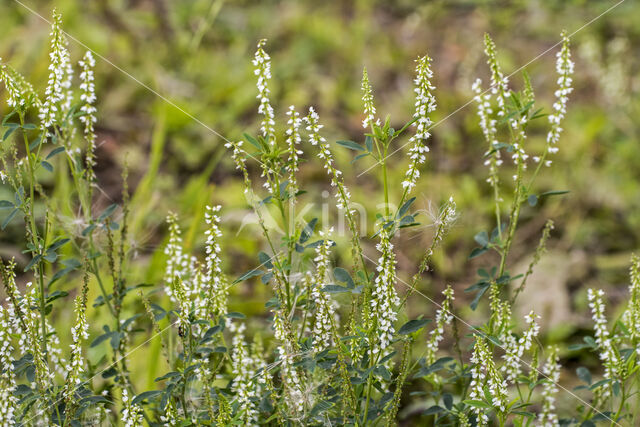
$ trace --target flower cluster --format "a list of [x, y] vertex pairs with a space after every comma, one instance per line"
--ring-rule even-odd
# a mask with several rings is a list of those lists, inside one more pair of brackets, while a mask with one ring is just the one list
[[213, 316], [221, 315], [227, 313], [227, 302], [228, 286], [226, 278], [222, 272], [220, 255], [221, 253], [220, 240], [222, 233], [219, 226], [220, 220], [219, 214], [221, 206], [206, 206], [205, 221], [209, 227], [205, 233], [207, 239], [205, 248], [206, 254], [206, 272], [204, 280], [208, 291], [206, 318]]
[[270, 144], [275, 144], [275, 127], [274, 112], [269, 99], [270, 93], [268, 86], [268, 80], [271, 79], [271, 67], [270, 56], [265, 52], [264, 47], [266, 43], [266, 38], [259, 41], [253, 62], [255, 68], [254, 73], [258, 78], [257, 83], [258, 93], [257, 98], [260, 100], [259, 113], [263, 115], [263, 119], [261, 123], [261, 133]]
[[122, 422], [125, 427], [139, 427], [143, 426], [143, 411], [141, 407], [137, 404], [133, 404], [133, 399], [129, 397], [129, 393], [125, 387], [122, 390]]
[[280, 343], [277, 350], [281, 364], [281, 372], [282, 382], [287, 394], [286, 402], [294, 411], [299, 413], [304, 411], [305, 399], [298, 369], [294, 364], [297, 345], [294, 337], [293, 340], [289, 331], [280, 312], [274, 312], [274, 327], [275, 337]]
[[557, 415], [555, 412], [555, 396], [558, 391], [557, 383], [558, 383], [560, 376], [560, 366], [558, 362], [558, 352], [557, 348], [552, 348], [545, 364], [543, 367], [543, 373], [545, 376], [542, 394], [543, 399], [542, 410], [538, 418], [540, 426], [559, 426], [559, 421]]
[[167, 221], [169, 225], [169, 241], [164, 250], [164, 254], [168, 256], [166, 265], [164, 278], [166, 286], [165, 291], [175, 303], [175, 298], [172, 291], [173, 283], [178, 279], [182, 278], [188, 274], [190, 261], [189, 256], [183, 252], [181, 232], [178, 222], [178, 218], [176, 214], [170, 213], [167, 217]]
[[244, 191], [247, 196], [251, 192], [251, 182], [246, 165], [246, 152], [242, 149], [243, 141], [239, 141], [237, 142], [229, 142], [225, 144], [225, 148], [232, 149], [232, 158], [236, 165], [236, 169], [241, 171], [243, 175], [244, 185]]
[[[490, 404], [494, 407], [496, 411], [504, 412], [508, 403], [508, 396], [507, 383], [501, 376], [495, 365], [490, 351], [484, 338], [477, 337], [471, 359], [472, 366], [471, 373], [472, 378], [470, 386], [470, 392], [469, 397], [474, 400], [485, 400], [485, 386], [487, 387]], [[487, 414], [479, 407], [473, 407], [478, 417], [478, 425], [487, 425], [489, 421]]]
[[14, 349], [11, 341], [11, 320], [8, 311], [0, 305], [0, 425], [4, 426], [13, 425], [15, 418], [15, 413], [18, 407], [18, 400], [14, 392], [17, 386], [16, 382], [15, 373], [12, 361], [12, 353]]
[[[617, 378], [620, 373], [620, 361], [617, 353], [614, 348], [614, 344], [610, 335], [608, 328], [608, 323], [604, 312], [605, 308], [603, 300], [604, 295], [604, 291], [600, 289], [596, 291], [590, 288], [588, 291], [589, 306], [592, 312], [592, 318], [595, 324], [594, 328], [595, 332], [595, 339], [600, 351], [600, 358], [604, 365], [605, 369], [604, 375], [605, 379], [613, 380]], [[608, 396], [610, 392], [611, 384], [608, 383], [603, 386], [604, 396]]]
[[[512, 144], [512, 158], [517, 165], [523, 169], [526, 169], [526, 161], [529, 157], [525, 152], [523, 146], [526, 135], [524, 131], [527, 121], [526, 115], [508, 114], [507, 101], [511, 95], [511, 92], [508, 85], [508, 77], [504, 76], [497, 60], [495, 45], [488, 34], [485, 34], [485, 52], [491, 72], [491, 93], [496, 97], [497, 105], [497, 116], [505, 120], [510, 128], [514, 136]], [[484, 136], [491, 135], [491, 128], [495, 128], [495, 124], [485, 123], [487, 127], [487, 131], [483, 128]], [[490, 177], [494, 177], [490, 169]], [[517, 175], [513, 177], [516, 179]]]
[[24, 109], [32, 105], [39, 107], [40, 102], [31, 84], [25, 80], [23, 76], [14, 69], [8, 65], [2, 64], [2, 61], [0, 57], [0, 81], [4, 82], [8, 94], [7, 101], [8, 106], [12, 108], [20, 108]]
[[540, 328], [536, 321], [537, 317], [532, 310], [528, 315], [525, 316], [525, 321], [528, 327], [524, 334], [517, 340], [511, 332], [501, 337], [501, 339], [504, 343], [505, 353], [503, 357], [505, 360], [505, 365], [500, 369], [507, 374], [507, 381], [516, 381], [521, 372], [520, 364], [524, 353], [530, 349], [539, 332]]
[[258, 410], [253, 400], [259, 396], [257, 389], [255, 377], [256, 372], [255, 367], [255, 361], [250, 355], [244, 339], [245, 324], [241, 324], [238, 326], [230, 329], [235, 329], [235, 334], [233, 339], [232, 362], [232, 371], [234, 378], [232, 388], [239, 406], [240, 419], [246, 425], [253, 425], [257, 423]]
[[[557, 55], [556, 69], [559, 76], [557, 83], [559, 88], [555, 91], [556, 101], [553, 105], [553, 112], [548, 117], [551, 128], [547, 135], [547, 143], [545, 155], [548, 153], [554, 154], [559, 150], [555, 145], [559, 140], [562, 129], [560, 125], [566, 113], [566, 108], [568, 100], [568, 95], [573, 91], [572, 84], [572, 76], [574, 69], [574, 64], [571, 59], [569, 39], [565, 31], [562, 34], [563, 42], [561, 50]], [[545, 162], [546, 166], [550, 166], [551, 160]], [[541, 161], [538, 157], [533, 159], [537, 161]]]
[[[33, 294], [35, 290], [29, 281], [26, 286], [24, 300], [16, 284], [15, 263], [12, 259], [6, 264], [0, 263], [2, 277], [7, 297], [7, 316], [12, 330], [18, 338], [17, 348], [31, 348], [35, 370], [35, 382], [40, 388], [45, 389], [50, 385], [56, 374], [50, 370], [40, 339], [40, 317], [31, 307], [37, 307]], [[45, 321], [45, 333], [49, 333], [50, 325]], [[51, 349], [51, 355], [55, 355], [59, 349]], [[51, 339], [58, 339], [53, 333]]]
[[376, 245], [377, 249], [381, 254], [377, 264], [377, 275], [375, 279], [371, 300], [371, 311], [375, 324], [375, 330], [378, 335], [377, 342], [373, 343], [373, 350], [374, 354], [384, 351], [389, 345], [393, 337], [395, 331], [394, 324], [397, 319], [397, 307], [400, 302], [399, 298], [395, 289], [396, 275], [395, 269], [396, 265], [395, 254], [388, 229], [382, 227], [379, 233], [380, 242]]
[[289, 173], [289, 185], [293, 194], [297, 193], [298, 189], [296, 176], [299, 166], [299, 156], [304, 153], [297, 147], [301, 141], [300, 131], [299, 131], [302, 121], [298, 113], [293, 105], [291, 105], [286, 115], [290, 117], [287, 122], [288, 126], [286, 133], [287, 136], [286, 141], [289, 154], [286, 168]]
[[304, 119], [307, 124], [306, 128], [309, 133], [309, 142], [314, 146], [318, 146], [319, 150], [318, 157], [324, 162], [324, 167], [331, 178], [331, 186], [336, 187], [337, 191], [336, 195], [337, 201], [336, 206], [340, 209], [346, 209], [348, 216], [356, 212], [350, 208], [350, 202], [351, 196], [344, 184], [341, 171], [335, 168], [334, 164], [334, 159], [325, 138], [321, 136], [319, 132], [324, 127], [319, 122], [319, 116], [312, 106], [310, 107], [308, 115]]
[[[487, 57], [487, 61], [491, 72], [491, 82], [490, 84], [491, 92], [496, 98], [498, 108], [497, 109], [497, 113], [498, 117], [508, 117], [507, 106], [507, 101], [511, 94], [508, 84], [509, 82], [508, 77], [504, 76], [497, 60], [496, 49], [495, 44], [488, 34], [485, 34], [485, 53]], [[515, 118], [507, 118], [511, 122]]]
[[96, 115], [97, 110], [95, 106], [96, 97], [95, 92], [94, 73], [95, 61], [90, 51], [87, 51], [79, 64], [82, 69], [79, 77], [81, 82], [80, 87], [81, 92], [80, 99], [82, 103], [79, 111], [83, 114], [78, 118], [84, 125], [84, 133], [87, 143], [85, 165], [86, 163], [87, 178], [91, 181], [95, 180], [95, 175], [93, 169], [95, 165], [95, 158], [96, 138], [94, 125], [97, 120]]
[[71, 91], [70, 91], [73, 72], [67, 48], [68, 42], [63, 33], [61, 26], [61, 15], [54, 10], [51, 34], [51, 46], [48, 84], [45, 91], [45, 98], [39, 116], [42, 121], [43, 126], [46, 128], [58, 123], [63, 114], [70, 108], [71, 102]]
[[[626, 326], [629, 331], [632, 342], [637, 343], [640, 341], [640, 257], [633, 255], [631, 261], [630, 273], [629, 300], [627, 307], [623, 315], [623, 320]], [[640, 357], [640, 346], [636, 346], [638, 354]]]
[[370, 84], [366, 68], [364, 68], [361, 86], [362, 92], [363, 93], [362, 97], [364, 108], [364, 113], [365, 117], [362, 123], [365, 129], [369, 127], [374, 123], [379, 125], [380, 121], [375, 119], [376, 109], [374, 105], [374, 101], [371, 84]]
[[499, 143], [497, 136], [497, 120], [492, 118], [493, 110], [491, 105], [492, 93], [484, 93], [482, 89], [482, 83], [481, 79], [477, 79], [472, 86], [472, 90], [474, 94], [474, 100], [478, 106], [478, 110], [477, 114], [480, 119], [479, 125], [487, 142], [489, 143], [489, 148], [485, 155], [485, 166], [489, 166], [489, 178], [486, 180], [496, 189], [498, 182], [498, 168], [502, 163], [500, 152], [497, 148]]
[[67, 388], [65, 391], [65, 398], [70, 399], [76, 386], [81, 383], [80, 374], [82, 373], [84, 361], [82, 355], [82, 343], [88, 339], [89, 335], [88, 331], [89, 327], [86, 316], [87, 300], [87, 287], [85, 286], [81, 295], [77, 296], [75, 302], [75, 306], [76, 320], [74, 325], [71, 329], [72, 342], [71, 347], [71, 356], [69, 365], [67, 369]]
[[416, 95], [415, 106], [415, 111], [413, 115], [416, 132], [409, 140], [413, 145], [409, 152], [410, 164], [405, 176], [405, 180], [401, 184], [408, 192], [414, 188], [420, 175], [419, 166], [425, 162], [426, 158], [426, 154], [429, 150], [426, 141], [430, 136], [429, 129], [433, 123], [428, 115], [436, 109], [436, 102], [435, 97], [432, 92], [435, 88], [431, 82], [433, 74], [430, 68], [431, 57], [425, 56], [418, 58], [416, 69], [415, 87], [414, 91]]
[[437, 311], [435, 318], [435, 327], [432, 331], [427, 342], [427, 349], [425, 358], [426, 360], [426, 365], [429, 366], [436, 361], [436, 353], [438, 350], [440, 341], [443, 339], [444, 331], [444, 327], [452, 322], [454, 318], [452, 312], [452, 308], [454, 297], [454, 292], [452, 286], [448, 286], [442, 294], [446, 297]]
[[315, 251], [316, 255], [314, 259], [316, 266], [316, 272], [312, 289], [311, 296], [315, 304], [315, 318], [313, 332], [313, 346], [315, 352], [320, 352], [331, 346], [333, 342], [332, 335], [332, 324], [335, 314], [334, 308], [327, 294], [323, 288], [328, 285], [328, 276], [330, 268], [329, 252], [334, 243], [328, 238], [332, 230], [328, 232], [320, 232], [320, 236], [324, 239], [321, 244], [316, 247]]

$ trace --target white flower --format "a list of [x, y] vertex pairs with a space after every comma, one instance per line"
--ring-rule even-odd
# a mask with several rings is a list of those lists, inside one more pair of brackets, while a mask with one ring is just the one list
[[236, 329], [233, 340], [232, 361], [232, 367], [233, 381], [232, 390], [239, 405], [239, 410], [242, 422], [246, 425], [253, 425], [257, 424], [257, 420], [258, 412], [253, 399], [259, 397], [254, 377], [256, 373], [255, 364], [255, 360], [249, 355], [244, 338], [245, 325], [241, 324], [236, 328], [229, 329]]
[[31, 84], [26, 81], [24, 77], [11, 67], [1, 63], [2, 61], [0, 57], [0, 81], [4, 82], [7, 92], [7, 103], [10, 108], [23, 108], [34, 104], [39, 108], [40, 102]]
[[392, 244], [390, 240], [389, 230], [382, 227], [379, 234], [380, 241], [376, 246], [381, 255], [378, 261], [377, 271], [378, 273], [375, 279], [371, 302], [371, 311], [376, 327], [375, 329], [378, 334], [377, 342], [373, 343], [373, 353], [377, 353], [385, 350], [389, 345], [393, 337], [395, 331], [394, 324], [397, 319], [397, 308], [400, 302], [394, 285], [396, 280], [395, 271], [396, 262]]
[[207, 302], [207, 317], [226, 314], [227, 310], [227, 298], [228, 292], [227, 288], [228, 284], [221, 267], [222, 262], [220, 257], [221, 251], [220, 241], [222, 233], [219, 227], [220, 220], [219, 213], [221, 206], [206, 206], [205, 221], [209, 227], [205, 234], [207, 239], [205, 248], [206, 254], [206, 273], [203, 279], [208, 291]]
[[[568, 95], [573, 91], [572, 84], [572, 76], [574, 69], [574, 64], [571, 60], [571, 56], [568, 35], [564, 32], [562, 33], [563, 43], [561, 50], [557, 55], [556, 70], [559, 75], [557, 82], [559, 88], [555, 91], [556, 101], [553, 105], [553, 112], [548, 117], [551, 127], [547, 135], [547, 142], [546, 151], [550, 153], [556, 153], [559, 149], [553, 146], [558, 142], [562, 129], [560, 125], [566, 113], [566, 108], [568, 100]], [[549, 166], [551, 164], [548, 160], [545, 165]]]
[[491, 93], [483, 94], [481, 85], [482, 81], [478, 78], [472, 86], [472, 90], [475, 94], [474, 99], [478, 106], [477, 114], [480, 119], [480, 127], [486, 140], [489, 144], [489, 150], [484, 154], [487, 158], [484, 164], [489, 167], [489, 178], [486, 180], [495, 188], [498, 183], [498, 167], [502, 162], [500, 159], [501, 154], [498, 148], [497, 130], [496, 126], [497, 122], [492, 116], [493, 112], [491, 104]]
[[277, 349], [281, 365], [281, 374], [283, 386], [287, 395], [285, 401], [291, 409], [300, 414], [304, 409], [305, 397], [302, 387], [298, 370], [294, 365], [295, 355], [297, 346], [294, 338], [291, 337], [291, 333], [287, 329], [283, 318], [281, 312], [274, 312], [274, 324], [275, 338], [281, 342]]
[[[472, 400], [485, 400], [484, 386], [487, 386], [492, 405], [496, 411], [505, 412], [508, 401], [507, 383], [501, 376], [495, 365], [492, 356], [486, 343], [483, 338], [477, 337], [471, 361], [473, 365], [471, 371], [472, 380], [470, 386], [471, 390], [469, 395]], [[480, 408], [473, 407], [478, 417], [478, 425], [487, 425], [489, 418]]]
[[[600, 358], [605, 368], [604, 378], [612, 380], [619, 376], [621, 369], [621, 362], [618, 357], [617, 353], [614, 348], [615, 346], [610, 336], [607, 323], [608, 323], [604, 312], [605, 309], [603, 301], [604, 293], [601, 289], [596, 291], [589, 289], [588, 294], [589, 306], [592, 312], [592, 318], [595, 324], [595, 340], [598, 345], [600, 352]], [[604, 397], [608, 396], [610, 392], [611, 383], [608, 383], [603, 386]]]
[[251, 183], [246, 166], [246, 160], [245, 151], [241, 148], [243, 144], [242, 140], [237, 142], [227, 142], [224, 147], [232, 149], [232, 158], [236, 165], [236, 169], [241, 171], [243, 175], [244, 183], [244, 191], [247, 196], [251, 190]]
[[505, 360], [505, 365], [500, 369], [507, 374], [507, 381], [516, 381], [521, 372], [520, 362], [525, 352], [531, 348], [534, 338], [538, 335], [540, 328], [535, 321], [537, 317], [532, 310], [528, 315], [525, 316], [525, 320], [529, 327], [517, 341], [512, 333], [507, 333], [499, 338], [504, 342], [505, 353], [503, 357]]
[[263, 115], [263, 119], [261, 123], [261, 130], [262, 134], [269, 143], [275, 145], [275, 132], [274, 128], [275, 124], [274, 116], [274, 112], [269, 100], [270, 92], [268, 88], [268, 80], [271, 79], [271, 66], [270, 57], [263, 49], [266, 43], [266, 38], [259, 41], [253, 62], [255, 68], [254, 73], [258, 78], [257, 83], [258, 93], [257, 98], [261, 101], [258, 112]]
[[333, 243], [329, 238], [332, 229], [328, 233], [320, 232], [319, 235], [324, 239], [322, 243], [315, 248], [316, 257], [314, 259], [316, 266], [316, 272], [312, 286], [311, 297], [315, 304], [315, 316], [313, 332], [313, 346], [314, 352], [318, 353], [331, 346], [333, 342], [332, 335], [332, 323], [334, 320], [335, 310], [327, 294], [322, 288], [330, 284], [328, 275], [330, 271], [329, 251]]
[[426, 153], [430, 151], [425, 142], [430, 137], [429, 129], [433, 123], [428, 115], [436, 109], [436, 101], [432, 92], [435, 88], [431, 83], [431, 79], [433, 74], [430, 68], [430, 64], [431, 60], [428, 56], [424, 56], [417, 59], [415, 86], [414, 93], [416, 93], [415, 108], [415, 112], [413, 116], [416, 120], [413, 125], [416, 127], [416, 134], [409, 139], [414, 144], [409, 152], [410, 164], [402, 184], [406, 191], [411, 191], [415, 186], [420, 175], [419, 166], [425, 162], [426, 158]]
[[356, 212], [350, 206], [351, 195], [345, 186], [342, 177], [342, 172], [334, 167], [334, 158], [324, 138], [319, 133], [323, 126], [319, 124], [319, 116], [311, 106], [308, 114], [304, 119], [307, 124], [306, 128], [309, 133], [309, 142], [314, 146], [318, 146], [319, 150], [318, 156], [323, 162], [328, 174], [331, 178], [331, 186], [336, 188], [336, 197], [337, 201], [336, 206], [340, 209], [345, 209], [348, 217], [352, 215]]
[[70, 362], [67, 368], [67, 386], [64, 393], [66, 400], [71, 399], [77, 386], [81, 383], [80, 375], [83, 371], [84, 365], [84, 361], [82, 355], [82, 344], [89, 338], [88, 329], [89, 327], [86, 316], [86, 287], [80, 296], [76, 296], [75, 305], [76, 320], [74, 325], [71, 329], [71, 334], [72, 338]]
[[95, 93], [94, 74], [95, 61], [90, 51], [87, 51], [79, 64], [82, 69], [80, 76], [81, 83], [80, 88], [81, 92], [80, 99], [82, 103], [79, 111], [83, 114], [78, 118], [84, 125], [84, 133], [87, 143], [85, 164], [87, 172], [87, 176], [89, 180], [95, 180], [95, 175], [93, 169], [96, 163], [95, 160], [96, 137], [94, 127], [97, 119], [95, 114], [97, 110], [95, 106], [96, 97]]
[[69, 109], [71, 104], [71, 82], [73, 73], [67, 48], [68, 42], [64, 36], [61, 26], [61, 15], [54, 10], [51, 34], [51, 46], [48, 84], [45, 91], [45, 98], [39, 116], [42, 121], [45, 128], [53, 125], [59, 122]]
[[18, 400], [14, 392], [17, 387], [12, 357], [13, 348], [10, 335], [12, 330], [10, 317], [8, 312], [0, 305], [0, 425], [5, 426], [15, 425], [16, 419], [16, 411], [18, 408]]
[[451, 311], [452, 305], [454, 298], [454, 292], [451, 286], [448, 286], [443, 293], [445, 298], [440, 308], [437, 310], [435, 320], [435, 328], [431, 331], [429, 339], [427, 342], [427, 352], [425, 357], [427, 366], [432, 365], [436, 360], [436, 353], [438, 349], [440, 341], [443, 339], [444, 331], [444, 327], [452, 322], [454, 317]]
[[291, 105], [287, 113], [289, 117], [287, 124], [289, 126], [286, 132], [287, 137], [286, 141], [289, 153], [288, 162], [286, 167], [289, 174], [289, 184], [291, 193], [293, 194], [297, 193], [298, 189], [296, 175], [299, 164], [299, 156], [304, 153], [296, 147], [301, 143], [301, 138], [299, 129], [302, 123], [302, 119], [300, 118], [298, 113], [293, 105]]
[[181, 231], [177, 221], [178, 221], [177, 215], [171, 213], [166, 217], [169, 224], [169, 241], [163, 252], [168, 256], [167, 261], [164, 278], [165, 284], [165, 291], [170, 297], [172, 302], [177, 302], [172, 290], [174, 281], [186, 277], [189, 271], [190, 261], [189, 256], [183, 253], [182, 241], [181, 236]]
[[363, 74], [361, 88], [363, 93], [362, 97], [364, 108], [364, 112], [365, 118], [362, 123], [364, 128], [366, 129], [374, 123], [379, 124], [379, 119], [376, 121], [375, 117], [376, 109], [374, 105], [374, 102], [371, 85], [369, 81], [368, 74], [366, 68], [363, 68]]
[[[491, 73], [491, 93], [496, 96], [498, 106], [497, 115], [500, 117], [507, 117], [507, 101], [511, 94], [511, 92], [508, 86], [508, 78], [504, 76], [497, 61], [495, 45], [488, 34], [485, 34], [485, 53], [488, 59], [488, 63]], [[510, 125], [514, 118], [512, 117], [508, 119]]]
[[[629, 331], [631, 339], [635, 342], [640, 339], [640, 257], [633, 255], [631, 261], [629, 295], [629, 301], [626, 309], [623, 315], [623, 320], [625, 325]], [[640, 347], [637, 348], [638, 355], [640, 355]]]
[[554, 427], [559, 425], [557, 414], [555, 412], [555, 396], [558, 391], [557, 383], [558, 383], [560, 376], [560, 366], [558, 362], [557, 348], [552, 348], [548, 358], [543, 368], [543, 373], [545, 376], [542, 394], [543, 398], [542, 411], [539, 415], [538, 419], [541, 426], [545, 426]]
[[132, 404], [132, 400], [129, 396], [127, 389], [123, 387], [122, 392], [122, 403], [123, 407], [122, 412], [122, 422], [125, 427], [134, 427], [143, 426], [143, 412], [141, 407], [136, 404]]

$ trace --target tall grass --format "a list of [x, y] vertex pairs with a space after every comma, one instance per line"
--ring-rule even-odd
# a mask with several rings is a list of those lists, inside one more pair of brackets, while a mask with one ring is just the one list
[[[398, 235], [420, 221], [412, 192], [429, 156], [431, 116], [437, 105], [429, 56], [416, 59], [415, 110], [404, 126], [394, 130], [391, 119], [377, 116], [373, 84], [364, 70], [362, 82], [364, 113], [362, 142], [346, 140], [327, 142], [317, 110], [289, 107], [285, 133], [280, 133], [270, 95], [271, 64], [264, 39], [259, 42], [254, 60], [261, 125], [258, 133], [226, 144], [243, 184], [247, 202], [257, 217], [265, 250], [255, 254], [256, 267], [247, 272], [225, 271], [229, 255], [222, 246], [224, 206], [207, 205], [196, 217], [205, 219], [205, 254], [190, 254], [184, 245], [179, 215], [170, 212], [163, 283], [137, 285], [131, 273], [132, 251], [127, 237], [131, 219], [142, 222], [138, 207], [147, 205], [129, 192], [125, 172], [121, 205], [95, 211], [96, 101], [93, 73], [94, 59], [88, 51], [79, 63], [79, 86], [74, 86], [74, 73], [59, 14], [53, 12], [49, 77], [42, 99], [18, 72], [2, 62], [0, 73], [12, 112], [3, 118], [1, 182], [15, 194], [0, 203], [7, 212], [1, 228], [24, 217], [24, 250], [31, 258], [21, 273], [32, 279], [21, 290], [16, 281], [16, 262], [2, 259], [1, 272], [7, 299], [0, 308], [0, 425], [48, 425], [121, 424], [126, 425], [395, 424], [404, 418], [421, 425], [577, 425], [636, 424], [640, 327], [640, 259], [632, 258], [629, 303], [618, 320], [607, 320], [603, 291], [588, 291], [595, 332], [580, 345], [599, 355], [603, 368], [597, 373], [579, 367], [580, 391], [562, 386], [559, 349], [540, 345], [537, 313], [515, 320], [511, 309], [543, 254], [554, 223], [547, 221], [526, 274], [511, 276], [509, 258], [524, 205], [534, 209], [541, 198], [561, 195], [563, 191], [538, 192], [535, 185], [561, 144], [562, 125], [572, 87], [573, 64], [566, 34], [557, 58], [555, 102], [548, 115], [536, 107], [533, 88], [526, 74], [522, 91], [514, 91], [498, 64], [494, 42], [487, 35], [484, 43], [491, 80], [486, 90], [479, 79], [473, 86], [480, 127], [488, 145], [484, 158], [495, 211], [495, 224], [474, 236], [478, 245], [469, 258], [493, 252], [498, 258], [485, 257], [477, 282], [464, 291], [475, 294], [469, 305], [486, 313], [481, 324], [472, 325], [462, 318], [452, 285], [447, 287], [431, 312], [412, 318], [407, 308], [408, 299], [426, 297], [421, 289], [424, 276], [458, 214], [453, 197], [443, 202], [434, 221], [433, 240], [414, 267], [414, 275], [406, 282], [397, 273]], [[327, 221], [300, 220], [305, 184], [298, 173], [303, 160], [321, 162], [347, 226], [349, 257], [336, 264], [336, 234], [344, 231]], [[361, 234], [362, 221], [333, 152], [336, 148], [354, 151], [353, 162], [370, 162], [369, 173], [381, 179], [379, 193], [369, 195], [381, 201], [373, 236]], [[263, 315], [249, 319], [242, 313], [229, 311], [231, 286], [259, 279], [271, 292]], [[139, 386], [148, 373], [129, 367], [138, 349], [155, 339], [162, 343], [157, 354], [168, 368], [147, 391]], [[74, 295], [56, 289], [56, 283], [78, 279], [72, 319], [65, 331], [54, 331], [53, 323]], [[406, 139], [410, 146], [402, 182], [392, 182], [388, 158]], [[546, 120], [548, 131], [545, 144], [537, 151], [528, 145], [529, 123]], [[71, 181], [71, 200], [57, 200], [56, 187], [41, 185], [48, 173]], [[92, 364], [87, 354], [98, 346], [106, 347], [108, 356]], [[567, 393], [575, 407], [556, 408], [557, 393]], [[104, 312], [105, 324], [88, 324], [89, 310]], [[418, 395], [431, 406], [416, 410], [411, 405]], [[71, 345], [63, 349], [59, 335], [69, 333]], [[376, 255], [364, 250], [370, 240], [376, 241]], [[91, 289], [101, 293], [95, 301], [87, 301]], [[160, 361], [151, 359], [147, 368], [153, 373]], [[70, 210], [76, 216], [71, 227], [65, 218]]]

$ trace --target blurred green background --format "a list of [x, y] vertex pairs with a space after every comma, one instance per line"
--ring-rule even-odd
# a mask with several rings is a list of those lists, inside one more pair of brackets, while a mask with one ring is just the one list
[[[250, 211], [241, 190], [241, 182], [221, 139], [211, 129], [231, 140], [241, 140], [243, 132], [257, 134], [258, 124], [256, 92], [251, 62], [258, 39], [267, 38], [272, 61], [272, 99], [280, 133], [284, 130], [288, 105], [317, 107], [329, 141], [341, 139], [363, 140], [360, 83], [362, 68], [367, 66], [380, 116], [390, 115], [396, 129], [411, 118], [413, 102], [412, 82], [415, 57], [425, 54], [432, 56], [438, 106], [428, 160], [416, 191], [423, 227], [401, 234], [396, 244], [400, 273], [405, 279], [413, 274], [422, 252], [431, 240], [430, 215], [452, 194], [461, 213], [421, 290], [433, 297], [448, 283], [453, 283], [462, 307], [463, 289], [473, 283], [476, 269], [487, 264], [487, 259], [467, 261], [474, 234], [492, 226], [492, 205], [482, 156], [487, 147], [480, 132], [470, 86], [477, 76], [489, 81], [481, 38], [488, 31], [496, 42], [503, 69], [508, 75], [525, 64], [536, 91], [538, 106], [549, 112], [555, 87], [555, 49], [539, 56], [559, 41], [562, 28], [573, 33], [616, 3], [609, 1], [410, 1], [282, 1], [164, 0], [24, 1], [4, 0], [0, 6], [0, 56], [43, 90], [48, 72], [48, 25], [25, 6], [48, 19], [54, 6], [63, 14], [65, 31], [103, 57], [97, 59], [99, 191], [96, 202], [100, 207], [121, 200], [121, 170], [127, 161], [132, 192], [131, 270], [141, 281], [159, 283], [163, 272], [166, 213], [171, 210], [181, 215], [186, 244], [197, 252], [203, 249], [203, 205], [222, 203], [227, 243], [224, 258], [230, 276], [235, 277], [257, 264], [256, 252], [263, 248], [257, 227], [241, 223]], [[536, 207], [525, 206], [509, 269], [522, 270], [531, 257], [547, 217], [556, 221], [548, 251], [522, 300], [542, 315], [548, 341], [570, 341], [590, 324], [586, 307], [586, 288], [604, 287], [614, 304], [626, 298], [628, 260], [640, 244], [640, 144], [638, 140], [640, 31], [640, 4], [627, 0], [578, 32], [571, 40], [576, 77], [557, 157], [538, 183], [537, 191], [570, 190], [568, 195], [546, 199]], [[370, 235], [379, 199], [372, 197], [381, 186], [375, 169], [358, 177], [371, 163], [350, 164], [352, 153], [335, 145], [335, 153], [356, 201], [366, 206]], [[320, 217], [328, 182], [319, 162], [310, 161], [301, 168], [305, 204], [314, 204], [304, 218]], [[262, 312], [269, 290], [258, 283], [235, 286], [231, 306], [248, 314]], [[0, 253], [24, 263], [22, 225], [17, 221], [0, 235]], [[531, 155], [543, 145], [547, 127], [545, 118], [532, 124], [527, 145]], [[407, 164], [406, 149], [390, 158], [397, 189]], [[410, 311], [430, 315], [434, 309], [429, 302], [415, 294]], [[81, 58], [85, 48], [74, 40], [69, 43], [74, 62]], [[373, 239], [364, 248], [371, 258], [377, 258]], [[510, 79], [515, 89], [523, 87], [519, 72]], [[64, 184], [54, 190], [64, 204]], [[68, 209], [68, 226], [73, 227], [73, 211]], [[260, 171], [256, 162], [250, 164], [257, 177]], [[304, 145], [307, 159], [315, 155]]]

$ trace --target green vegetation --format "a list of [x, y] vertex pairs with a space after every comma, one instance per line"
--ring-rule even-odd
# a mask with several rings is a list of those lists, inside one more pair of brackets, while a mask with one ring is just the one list
[[28, 4], [0, 5], [0, 21], [7, 29], [0, 72], [6, 108], [2, 118], [0, 207], [3, 301], [0, 310], [0, 424], [15, 425], [157, 425], [306, 424], [392, 425], [636, 425], [640, 320], [640, 260], [632, 255], [640, 238], [639, 144], [633, 118], [637, 108], [636, 5], [580, 2], [498, 5], [480, 2], [384, 3], [361, 1], [351, 5], [261, 2], [192, 1], [176, 4], [156, 0], [126, 9], [117, 3], [57, 1], [49, 31]]

